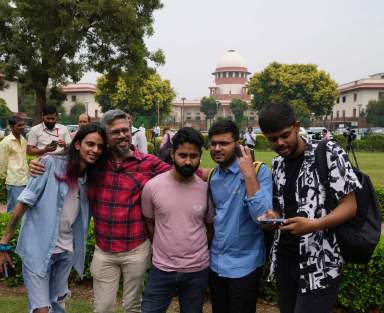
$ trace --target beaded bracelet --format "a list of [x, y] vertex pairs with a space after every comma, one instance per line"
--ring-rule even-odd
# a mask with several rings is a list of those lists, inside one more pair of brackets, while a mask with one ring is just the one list
[[13, 246], [8, 244], [0, 244], [0, 252], [11, 252], [13, 250]]

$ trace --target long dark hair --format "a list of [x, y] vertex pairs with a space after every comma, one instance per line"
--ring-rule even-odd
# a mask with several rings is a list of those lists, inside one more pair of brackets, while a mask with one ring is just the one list
[[103, 149], [102, 153], [98, 159], [94, 164], [89, 164], [86, 169], [87, 179], [87, 189], [89, 190], [93, 189], [92, 186], [95, 182], [96, 173], [97, 165], [104, 161], [107, 143], [107, 138], [105, 130], [97, 123], [90, 123], [79, 128], [79, 129], [72, 140], [67, 152], [67, 163], [64, 176], [62, 177], [57, 177], [58, 179], [67, 183], [69, 187], [75, 186], [78, 182], [78, 178], [83, 175], [80, 166], [81, 159], [80, 158], [80, 152], [75, 148], [75, 144], [82, 141], [88, 134], [94, 133], [98, 133], [103, 140]]

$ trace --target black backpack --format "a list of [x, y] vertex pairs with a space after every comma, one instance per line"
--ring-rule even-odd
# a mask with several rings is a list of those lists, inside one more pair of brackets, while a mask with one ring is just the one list
[[[362, 186], [359, 190], [355, 191], [357, 203], [357, 212], [355, 217], [348, 221], [340, 225], [335, 228], [336, 238], [341, 250], [341, 253], [346, 262], [364, 264], [368, 263], [380, 238], [381, 232], [381, 216], [380, 207], [377, 200], [375, 190], [368, 175], [365, 174], [353, 166], [353, 170]], [[319, 175], [320, 181], [326, 188], [326, 200], [325, 205], [328, 210], [334, 209], [337, 205], [337, 201], [333, 193], [330, 189], [330, 185], [328, 177], [329, 171], [326, 158], [326, 147], [327, 141], [320, 141], [315, 152], [315, 157], [316, 167]]]

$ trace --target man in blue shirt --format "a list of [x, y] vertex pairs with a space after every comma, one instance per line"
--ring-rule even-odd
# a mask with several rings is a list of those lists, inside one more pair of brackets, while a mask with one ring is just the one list
[[249, 148], [239, 145], [239, 130], [236, 124], [228, 119], [216, 123], [209, 129], [210, 149], [211, 157], [218, 165], [213, 172], [210, 182], [210, 189], [213, 202], [216, 210], [214, 224], [215, 233], [211, 245], [210, 285], [213, 313], [254, 313], [256, 309], [256, 302], [263, 265], [265, 261], [265, 251], [263, 231], [257, 217], [264, 215], [267, 211], [272, 209], [272, 178], [268, 169], [264, 164], [259, 169], [257, 177]]

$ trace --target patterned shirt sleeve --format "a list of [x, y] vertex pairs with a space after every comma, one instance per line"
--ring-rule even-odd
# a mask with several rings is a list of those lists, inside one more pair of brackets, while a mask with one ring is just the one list
[[354, 191], [361, 188], [361, 185], [356, 175], [353, 170], [352, 166], [349, 160], [347, 153], [336, 143], [329, 141], [326, 148], [328, 166], [329, 170], [329, 177], [330, 187], [333, 191], [338, 201], [339, 200]]

